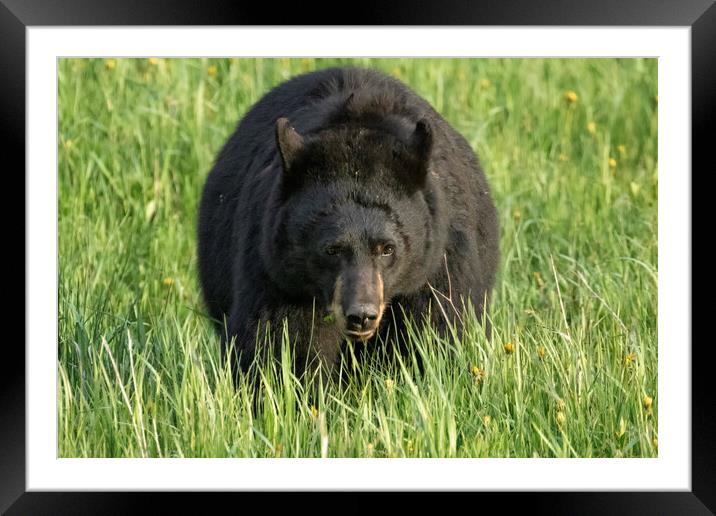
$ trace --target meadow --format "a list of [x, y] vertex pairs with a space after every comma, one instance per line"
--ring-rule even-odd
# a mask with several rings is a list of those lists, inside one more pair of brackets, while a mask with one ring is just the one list
[[[58, 457], [653, 457], [658, 455], [657, 330], [657, 60], [653, 59], [63, 59], [58, 61], [58, 266]], [[287, 354], [263, 367], [259, 410], [255, 410], [253, 386], [241, 381], [235, 389], [227, 366], [221, 363], [218, 340], [202, 303], [196, 268], [196, 213], [202, 187], [215, 156], [245, 111], [273, 86], [300, 72], [341, 64], [375, 67], [398, 77], [426, 99], [472, 144], [484, 167], [500, 217], [502, 259], [492, 303], [493, 339], [488, 341], [473, 320], [462, 340], [440, 338], [429, 326], [412, 327], [413, 352], [425, 363], [421, 372], [414, 357], [373, 356], [345, 374], [345, 384], [328, 386], [317, 398], [304, 395], [306, 384], [292, 376]]]

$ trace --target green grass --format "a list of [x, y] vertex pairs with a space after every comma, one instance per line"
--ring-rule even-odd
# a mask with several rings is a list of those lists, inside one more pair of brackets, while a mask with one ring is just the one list
[[[58, 454], [63, 457], [336, 457], [651, 457], [657, 455], [657, 62], [652, 59], [411, 59], [367, 60], [142, 59], [98, 60], [71, 59], [59, 61], [59, 231]], [[318, 399], [301, 396], [303, 386], [289, 375], [289, 356], [264, 368], [263, 411], [252, 410], [253, 394], [245, 382], [235, 389], [219, 354], [219, 343], [202, 306], [196, 271], [196, 211], [201, 189], [214, 157], [242, 114], [272, 86], [299, 72], [344, 63], [372, 66], [395, 74], [428, 100], [470, 141], [485, 168], [500, 215], [502, 260], [493, 302], [494, 339], [489, 343], [472, 323], [462, 343], [441, 340], [428, 328], [413, 328], [414, 353], [424, 356], [425, 374], [418, 373], [412, 360], [378, 356], [347, 375], [345, 387], [331, 387]]]

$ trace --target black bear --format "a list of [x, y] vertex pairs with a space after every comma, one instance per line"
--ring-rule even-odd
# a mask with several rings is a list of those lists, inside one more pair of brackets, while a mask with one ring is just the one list
[[297, 76], [271, 90], [248, 111], [220, 153], [207, 179], [199, 209], [198, 230], [198, 260], [204, 299], [222, 337], [222, 354], [230, 360], [235, 376], [248, 369], [257, 354], [257, 343], [265, 326], [280, 330], [287, 320], [298, 371], [305, 371], [308, 364], [335, 364], [348, 340], [365, 349], [389, 335], [401, 334], [392, 325], [401, 325], [406, 315], [418, 321], [427, 320], [444, 330], [447, 323], [459, 323], [458, 313], [470, 302], [479, 318], [487, 311], [487, 302], [495, 277], [499, 256], [497, 216], [487, 181], [469, 144], [427, 102], [395, 78], [368, 69], [332, 68]]

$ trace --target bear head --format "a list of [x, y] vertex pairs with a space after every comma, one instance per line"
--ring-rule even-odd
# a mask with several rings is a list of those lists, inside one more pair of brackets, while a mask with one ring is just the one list
[[276, 124], [276, 141], [280, 163], [269, 217], [263, 231], [262, 252], [268, 274], [285, 297], [298, 303], [315, 302], [316, 311], [327, 320], [332, 320], [347, 338], [365, 340], [375, 335], [387, 307], [395, 296], [409, 294], [425, 285], [429, 272], [441, 255], [434, 228], [439, 212], [439, 188], [435, 188], [430, 166], [433, 140], [430, 123], [424, 118], [414, 121], [395, 119], [391, 124], [341, 123], [304, 135], [295, 130], [287, 119], [281, 117]]

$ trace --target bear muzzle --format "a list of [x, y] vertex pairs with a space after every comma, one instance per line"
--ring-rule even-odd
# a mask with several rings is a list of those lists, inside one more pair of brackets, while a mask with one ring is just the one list
[[332, 306], [332, 312], [337, 315], [337, 321], [345, 337], [354, 340], [366, 341], [374, 336], [379, 326], [384, 309], [383, 283], [381, 275], [376, 271], [364, 268], [360, 270], [354, 270], [346, 274], [339, 275], [335, 284]]
[[351, 338], [357, 338], [361, 340], [366, 340], [374, 335], [378, 327], [381, 315], [379, 306], [374, 304], [354, 304], [346, 311], [345, 315], [346, 327], [344, 333]]

